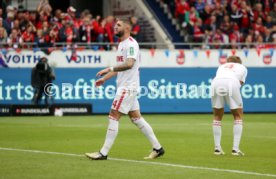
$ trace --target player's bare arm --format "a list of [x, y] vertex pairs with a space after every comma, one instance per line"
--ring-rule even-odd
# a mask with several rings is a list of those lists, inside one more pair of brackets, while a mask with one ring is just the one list
[[125, 63], [122, 64], [117, 66], [113, 67], [106, 68], [100, 71], [96, 74], [97, 77], [106, 75], [107, 73], [112, 72], [116, 72], [125, 71], [130, 69], [134, 66], [135, 60], [134, 58], [127, 58]]
[[101, 78], [97, 80], [96, 80], [95, 84], [96, 86], [100, 86], [104, 84], [105, 82], [106, 81], [113, 77], [114, 76], [118, 75], [117, 74], [117, 72], [108, 72], [106, 75]]
[[124, 63], [121, 65], [114, 67], [113, 66], [113, 71], [116, 72], [125, 71], [130, 69], [134, 66], [135, 60], [134, 58], [127, 58], [125, 63]]

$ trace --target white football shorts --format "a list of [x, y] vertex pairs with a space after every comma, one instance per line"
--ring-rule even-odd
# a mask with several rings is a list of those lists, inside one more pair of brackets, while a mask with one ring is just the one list
[[117, 90], [116, 95], [113, 101], [111, 109], [116, 110], [124, 114], [128, 114], [131, 111], [135, 111], [140, 109], [139, 103], [137, 98], [138, 92], [134, 90], [120, 89], [121, 90]]
[[227, 103], [230, 109], [234, 109], [243, 108], [243, 104], [241, 95], [240, 90], [240, 88], [241, 86], [239, 81], [235, 79], [227, 78], [216, 78], [212, 81], [211, 88], [211, 97], [212, 107], [217, 109], [224, 108], [225, 104], [226, 103]]

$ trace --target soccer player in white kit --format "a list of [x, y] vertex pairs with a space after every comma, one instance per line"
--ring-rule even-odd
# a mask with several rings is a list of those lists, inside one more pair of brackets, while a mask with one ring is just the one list
[[116, 22], [114, 29], [115, 34], [120, 38], [120, 41], [117, 52], [117, 66], [106, 68], [98, 72], [97, 75], [103, 77], [96, 81], [96, 86], [100, 86], [107, 80], [113, 77], [113, 76], [117, 76], [117, 88], [116, 95], [113, 102], [109, 116], [109, 123], [104, 144], [99, 152], [89, 153], [84, 154], [89, 158], [95, 160], [106, 160], [109, 152], [118, 134], [119, 122], [120, 117], [124, 114], [128, 114], [132, 122], [140, 129], [143, 134], [147, 137], [151, 144], [153, 149], [149, 155], [143, 159], [153, 159], [162, 156], [165, 152], [156, 137], [150, 125], [143, 118], [140, 113], [139, 103], [137, 97], [138, 92], [140, 87], [139, 70], [140, 54], [139, 50], [139, 46], [135, 39], [130, 36], [131, 24], [129, 20], [121, 20], [121, 19]]
[[242, 133], [243, 125], [243, 106], [242, 97], [240, 91], [241, 86], [245, 81], [247, 75], [247, 71], [246, 67], [241, 64], [242, 63], [241, 59], [237, 56], [230, 56], [227, 60], [227, 62], [219, 67], [216, 73], [216, 77], [213, 80], [211, 86], [212, 96], [211, 100], [212, 104], [214, 117], [213, 122], [213, 132], [214, 136], [215, 148], [214, 155], [224, 155], [221, 145], [221, 133], [222, 135], [221, 126], [221, 122], [223, 117], [224, 111], [224, 106], [226, 102], [229, 106], [232, 114], [234, 118], [233, 135], [233, 142], [232, 155], [237, 156], [243, 156], [244, 154], [239, 148], [240, 141]]

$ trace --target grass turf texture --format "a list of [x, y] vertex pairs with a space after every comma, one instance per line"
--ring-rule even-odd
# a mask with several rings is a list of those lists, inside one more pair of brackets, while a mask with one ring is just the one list
[[[223, 134], [222, 139], [222, 146], [226, 154], [225, 156], [213, 156], [212, 115], [204, 114], [206, 115], [144, 115], [145, 119], [151, 124], [156, 134], [167, 153], [161, 158], [151, 161], [155, 162], [235, 170], [263, 173], [276, 175], [276, 114], [246, 114], [245, 119], [243, 135], [241, 143], [241, 150], [247, 154], [243, 157], [235, 157], [231, 155], [233, 121], [230, 115], [225, 115], [222, 125]], [[182, 168], [170, 166], [151, 165], [142, 163], [134, 163], [130, 162], [109, 160], [105, 161], [91, 161], [84, 156], [67, 156], [15, 151], [0, 150], [0, 178], [98, 178], [193, 178], [269, 178], [264, 176], [230, 173], [222, 171], [216, 171]], [[108, 121], [106, 116], [96, 116], [78, 117], [0, 117], [0, 147], [7, 148], [47, 151], [78, 154], [82, 155], [86, 152], [91, 152], [98, 151], [103, 144]], [[127, 117], [123, 117], [120, 121], [119, 130], [119, 134], [108, 157], [124, 159], [144, 161], [143, 157], [149, 154], [151, 147], [148, 141], [138, 129], [131, 123]]]

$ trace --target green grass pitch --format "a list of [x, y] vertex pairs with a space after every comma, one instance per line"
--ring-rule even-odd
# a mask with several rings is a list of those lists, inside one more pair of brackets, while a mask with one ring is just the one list
[[[154, 178], [182, 178], [271, 178], [276, 177], [276, 114], [246, 114], [245, 118], [243, 135], [240, 148], [246, 155], [242, 157], [235, 157], [231, 155], [233, 121], [230, 115], [225, 115], [222, 125], [222, 146], [227, 155], [221, 156], [213, 156], [212, 114], [206, 114], [198, 115], [194, 114], [188, 115], [182, 115], [144, 115], [145, 119], [151, 124], [156, 134], [166, 151], [164, 156], [155, 160], [143, 160], [144, 156], [148, 155], [151, 149], [150, 144], [140, 131], [124, 116], [120, 121], [119, 134], [109, 154], [110, 160], [104, 161], [93, 161], [86, 158], [83, 153], [98, 151], [103, 144], [107, 125], [107, 116], [99, 115], [82, 117], [78, 116], [74, 117], [0, 117], [0, 179], [21, 178], [35, 179], [52, 178], [116, 178], [120, 179], [141, 178], [145, 179]], [[76, 154], [74, 155], [62, 155], [62, 153]], [[45, 153], [47, 152], [58, 152], [56, 153]]]

